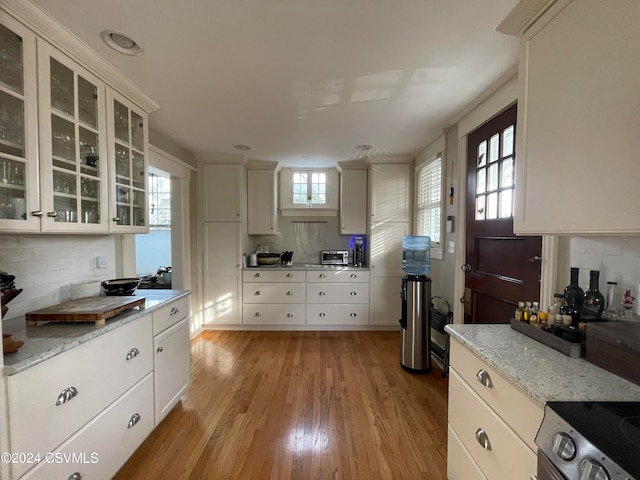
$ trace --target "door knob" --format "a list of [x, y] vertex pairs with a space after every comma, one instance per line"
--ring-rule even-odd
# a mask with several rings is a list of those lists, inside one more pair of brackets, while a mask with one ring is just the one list
[[536, 255], [528, 259], [528, 262], [533, 263], [537, 261], [543, 260], [541, 259], [543, 258], [539, 255]]
[[462, 271], [467, 272], [471, 271], [471, 269], [472, 269], [470, 264], [466, 263], [467, 264], [464, 264], [460, 267]]

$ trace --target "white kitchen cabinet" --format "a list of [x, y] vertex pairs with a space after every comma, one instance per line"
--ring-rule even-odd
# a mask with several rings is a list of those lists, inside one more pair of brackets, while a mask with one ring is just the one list
[[247, 174], [247, 230], [249, 235], [269, 235], [278, 233], [277, 224], [277, 175], [275, 169], [248, 169]]
[[[454, 480], [470, 478], [460, 473], [480, 470], [487, 479], [510, 478], [531, 478], [536, 471], [537, 449], [534, 439], [543, 416], [543, 410], [529, 398], [483, 361], [455, 340], [451, 344], [451, 360], [448, 420], [449, 424], [449, 438], [448, 465], [448, 478]], [[475, 474], [472, 478], [484, 478]]]
[[240, 222], [203, 222], [203, 242], [204, 256], [203, 275], [204, 279], [203, 302], [204, 307], [203, 324], [239, 324], [242, 318], [241, 311], [242, 280], [241, 273], [241, 241], [242, 227]]
[[190, 375], [189, 324], [188, 317], [184, 317], [179, 322], [154, 337], [154, 392], [155, 414], [155, 426], [159, 423], [179, 401], [189, 385]]
[[349, 234], [360, 235], [366, 234], [367, 230], [367, 171], [364, 169], [354, 169], [354, 170], [342, 168], [340, 180], [340, 234], [345, 235]]
[[378, 224], [388, 222], [410, 223], [412, 219], [411, 207], [412, 193], [412, 164], [398, 163], [400, 164], [372, 164], [369, 168], [369, 181], [370, 189], [369, 193], [371, 217], [371, 224]]
[[327, 325], [336, 326], [369, 325], [369, 272], [352, 269], [346, 270], [306, 271], [306, 281], [307, 325]]
[[30, 213], [41, 211], [39, 192], [37, 131], [38, 127], [36, 45], [35, 34], [0, 10], [0, 47], [4, 64], [0, 70], [0, 158], [0, 230], [8, 231], [36, 232], [40, 230], [41, 218]]
[[250, 325], [305, 325], [305, 271], [290, 270], [259, 271], [246, 269], [243, 273], [243, 324]]
[[557, 1], [524, 34], [521, 39], [519, 76], [520, 88], [517, 129], [517, 195], [513, 230], [522, 234], [585, 234], [599, 233], [640, 234], [640, 191], [638, 184], [640, 165], [637, 159], [640, 148], [640, 116], [637, 111], [640, 100], [640, 71], [637, 66], [640, 55], [640, 42], [634, 41], [640, 29], [640, 11], [637, 2], [616, 2], [614, 9], [609, 3], [596, 0]]
[[149, 223], [147, 203], [148, 165], [149, 158], [148, 151], [148, 118], [147, 114], [124, 97], [111, 89], [107, 89], [108, 137], [111, 169], [110, 198], [110, 231], [117, 233], [149, 233]]
[[212, 221], [241, 222], [242, 218], [244, 189], [244, 166], [235, 164], [203, 164], [199, 172], [203, 206], [203, 221], [208, 222]]
[[43, 210], [42, 231], [107, 233], [109, 229], [108, 214], [108, 187], [107, 130], [105, 110], [106, 86], [98, 78], [43, 40], [37, 39], [40, 119], [39, 128], [41, 166], [40, 172]]
[[280, 173], [280, 206], [283, 216], [313, 216], [318, 215], [335, 216], [339, 206], [339, 174], [336, 168], [322, 169], [305, 169], [283, 168]]
[[264, 304], [297, 304], [305, 302], [305, 285], [302, 283], [295, 284], [289, 283], [250, 283], [245, 282], [243, 285], [243, 304], [253, 303]]

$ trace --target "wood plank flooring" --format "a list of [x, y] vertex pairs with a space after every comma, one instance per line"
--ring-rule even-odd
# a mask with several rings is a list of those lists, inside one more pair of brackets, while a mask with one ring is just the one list
[[427, 375], [412, 375], [402, 370], [399, 364], [399, 332], [256, 332], [206, 331], [192, 341], [192, 383], [186, 395], [121, 469], [115, 479], [219, 479], [286, 480], [337, 479], [368, 480], [372, 479], [446, 480], [447, 381], [436, 366]]

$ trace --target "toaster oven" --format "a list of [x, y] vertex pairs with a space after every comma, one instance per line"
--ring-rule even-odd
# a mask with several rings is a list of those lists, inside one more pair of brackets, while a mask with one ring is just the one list
[[348, 265], [349, 250], [330, 250], [326, 251], [321, 251], [321, 264], [326, 265]]

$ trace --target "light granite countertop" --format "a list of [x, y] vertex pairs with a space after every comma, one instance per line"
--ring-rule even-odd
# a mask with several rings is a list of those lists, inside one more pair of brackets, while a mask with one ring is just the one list
[[539, 405], [544, 406], [546, 401], [640, 401], [640, 386], [604, 370], [588, 362], [582, 358], [571, 358], [550, 348], [545, 345], [514, 330], [508, 325], [472, 325], [452, 324], [445, 327], [453, 340], [458, 341], [496, 370]]
[[294, 264], [290, 265], [285, 265], [277, 264], [272, 266], [266, 265], [254, 267], [245, 267], [241, 270], [245, 271], [268, 270], [292, 270], [296, 271], [317, 270], [346, 270], [369, 271], [369, 267], [358, 267], [351, 265], [333, 265], [311, 264]]
[[146, 298], [144, 308], [135, 307], [106, 320], [105, 325], [97, 326], [92, 322], [52, 322], [42, 323], [37, 326], [27, 326], [24, 316], [2, 321], [2, 332], [12, 334], [18, 340], [23, 340], [24, 344], [17, 352], [4, 355], [4, 375], [12, 375], [24, 370], [100, 336], [112, 331], [145, 315], [160, 307], [164, 303], [190, 295], [191, 291], [173, 290], [137, 290], [134, 296]]

